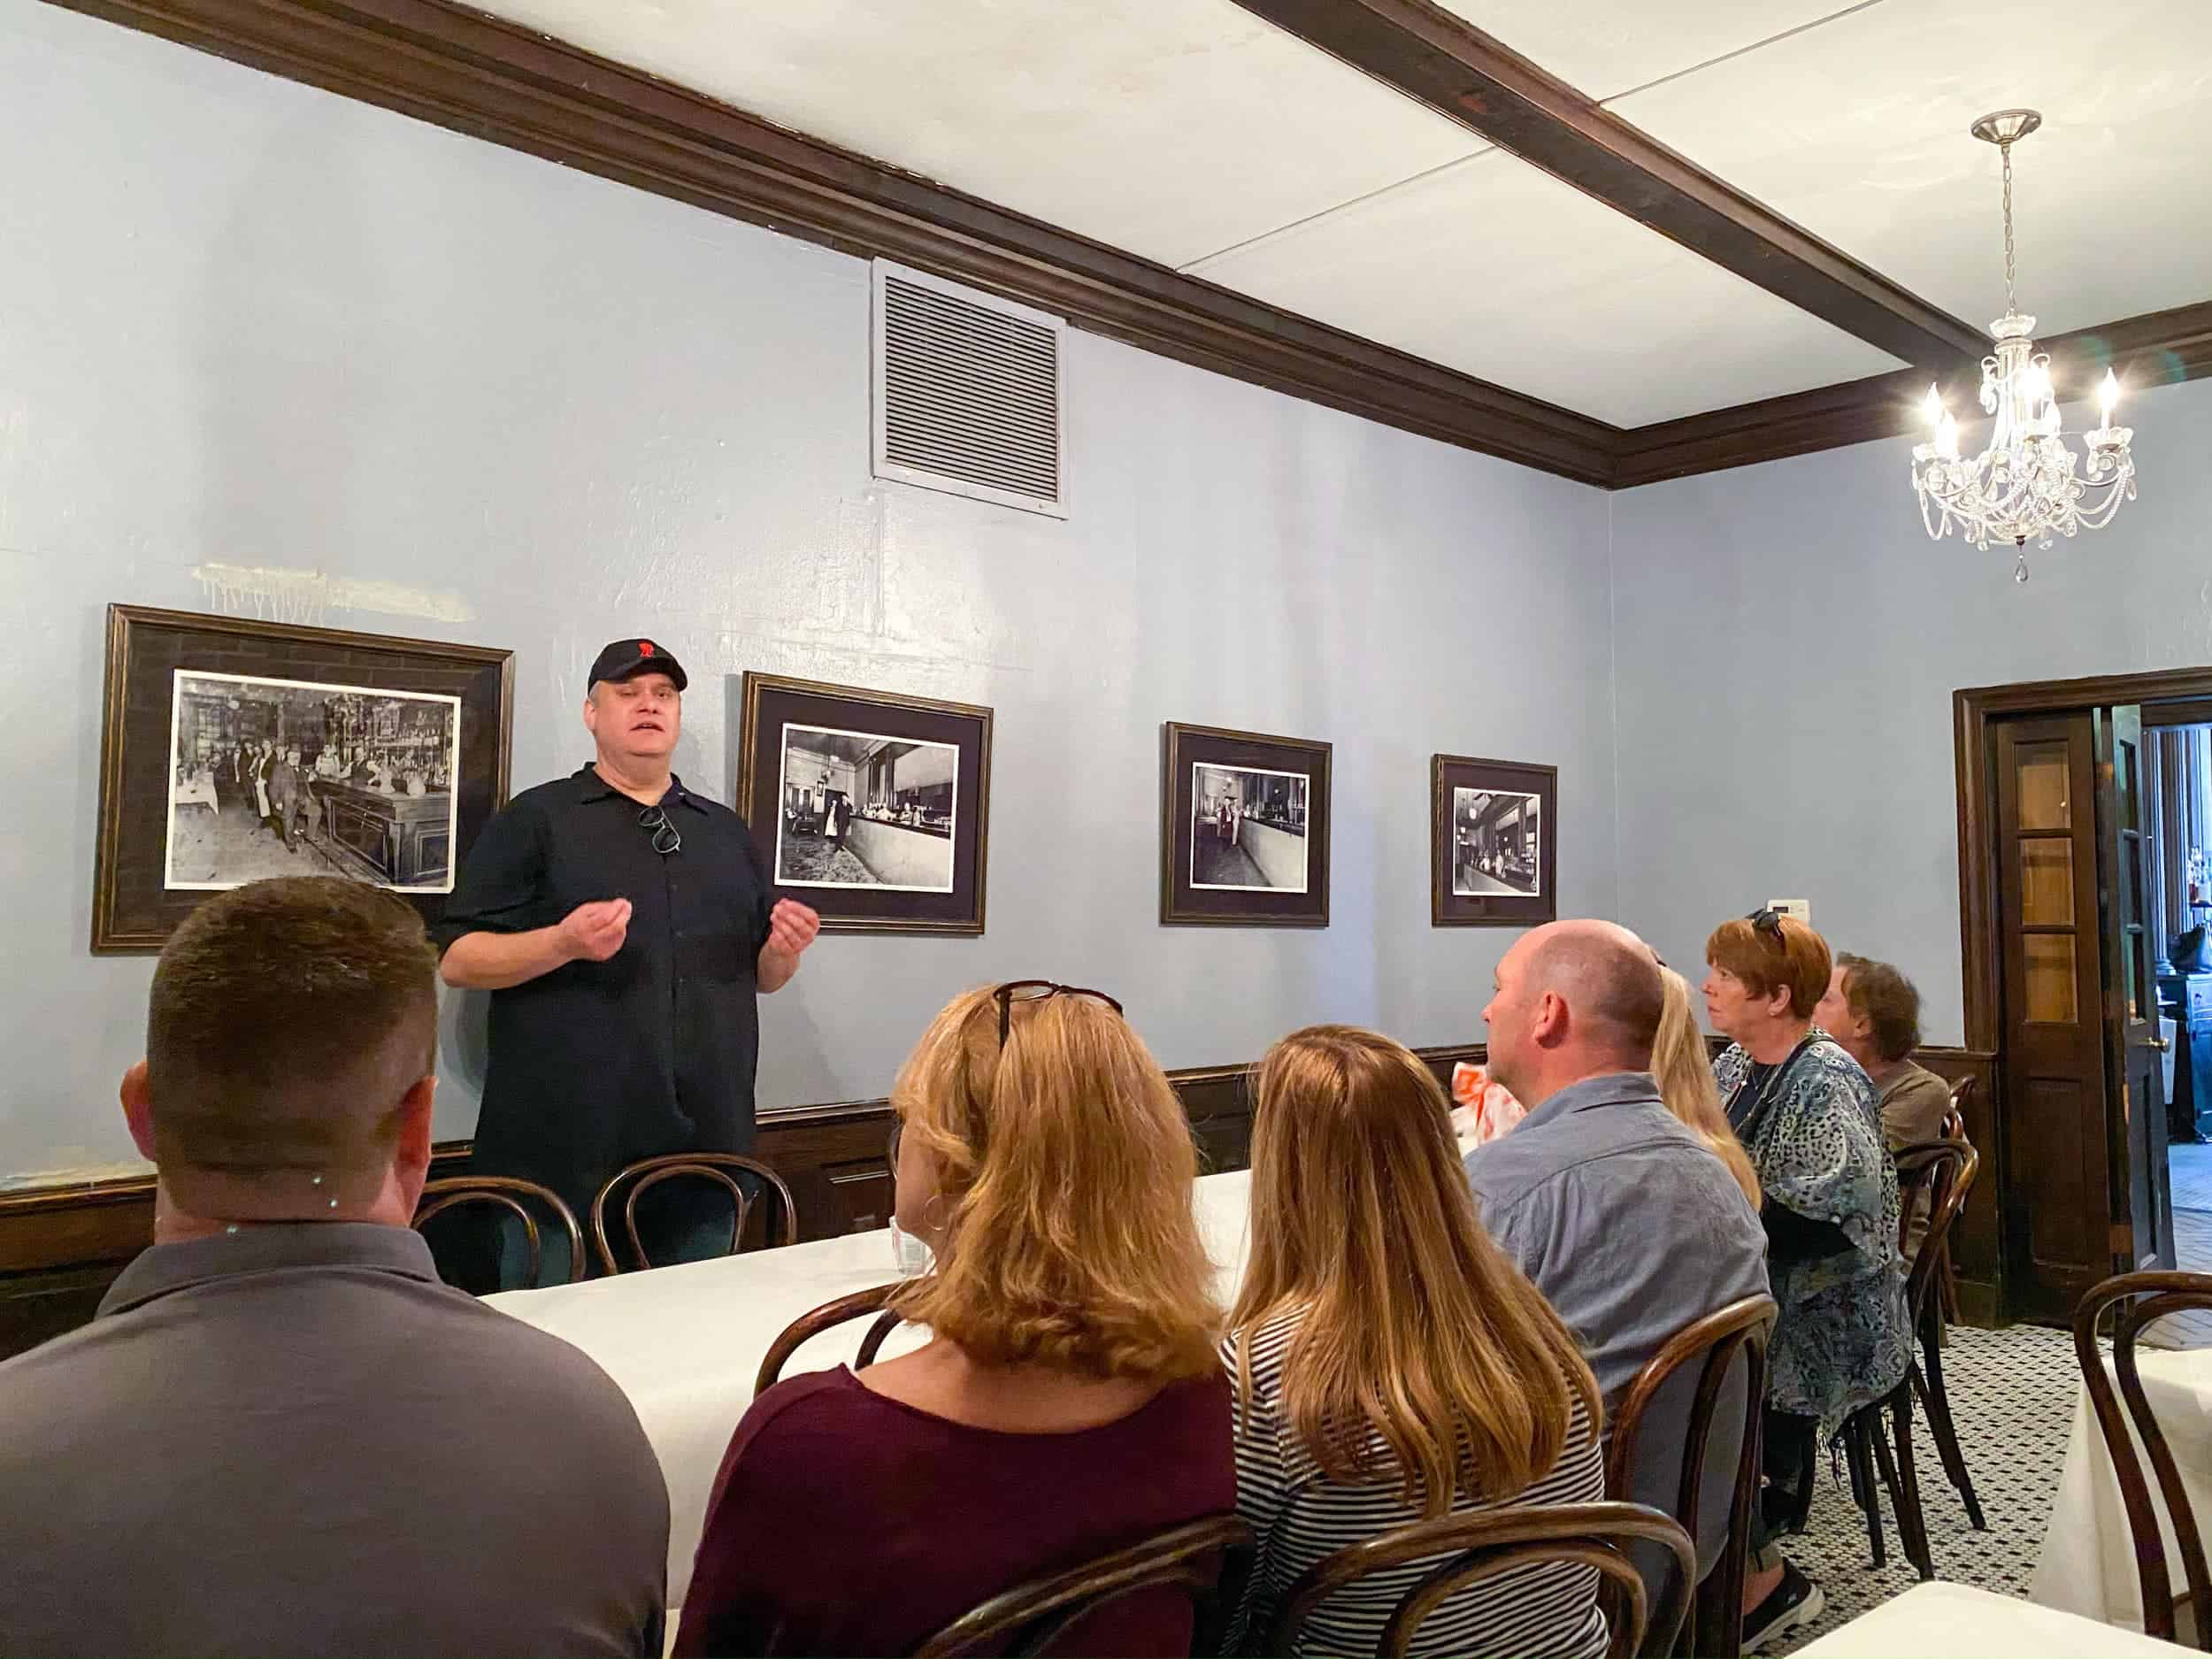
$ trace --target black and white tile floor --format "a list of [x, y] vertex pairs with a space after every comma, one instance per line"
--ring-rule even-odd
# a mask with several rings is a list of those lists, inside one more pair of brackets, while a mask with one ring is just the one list
[[[2078, 1389], [2078, 1374], [2068, 1333], [2023, 1325], [1995, 1332], [1956, 1328], [1943, 1353], [1947, 1387], [1967, 1466], [1988, 1525], [1985, 1532], [1974, 1531], [1935, 1454], [1924, 1418], [1915, 1414], [1914, 1447], [1936, 1576], [1999, 1594], [2024, 1596], [2054, 1502]], [[1784, 1541], [1788, 1554], [1822, 1588], [1827, 1603], [1822, 1617], [1770, 1647], [1769, 1653], [1788, 1652], [1913, 1586], [1917, 1574], [1905, 1557], [1886, 1493], [1883, 1505], [1888, 1565], [1878, 1571], [1871, 1567], [1865, 1521], [1851, 1499], [1847, 1481], [1824, 1463], [1804, 1534]]]

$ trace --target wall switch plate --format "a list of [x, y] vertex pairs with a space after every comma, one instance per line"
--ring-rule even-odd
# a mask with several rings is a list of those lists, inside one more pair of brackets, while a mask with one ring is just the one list
[[1792, 917], [1809, 927], [1812, 926], [1809, 901], [1802, 898], [1783, 898], [1767, 900], [1767, 907], [1779, 913]]

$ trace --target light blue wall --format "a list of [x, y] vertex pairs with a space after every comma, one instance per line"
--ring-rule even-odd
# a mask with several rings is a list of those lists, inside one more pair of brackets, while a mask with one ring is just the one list
[[[733, 678], [748, 667], [985, 703], [997, 709], [987, 936], [979, 941], [829, 938], [764, 1012], [763, 1105], [878, 1094], [927, 1017], [956, 988], [995, 978], [1050, 974], [1115, 990], [1167, 1065], [1240, 1062], [1302, 1021], [1370, 1020], [1416, 1043], [1475, 1038], [1489, 972], [1510, 933], [1427, 926], [1427, 757], [1435, 749], [1548, 760], [1561, 766], [1563, 910], [1609, 913], [1616, 904], [1607, 498], [1598, 493], [1075, 334], [1068, 347], [1072, 518], [1064, 523], [872, 480], [867, 469], [867, 267], [859, 262], [39, 4], [0, 4], [0, 152], [12, 157], [0, 241], [0, 597], [17, 626], [0, 660], [0, 783], [11, 803], [0, 887], [12, 941], [0, 1004], [0, 1180], [104, 1171], [131, 1154], [112, 1103], [116, 1076], [138, 1051], [150, 961], [88, 955], [104, 605], [212, 606], [195, 568], [215, 561], [392, 584], [377, 605], [329, 612], [327, 624], [515, 648], [517, 786], [580, 764], [581, 670], [605, 637], [643, 631], [679, 649], [694, 675], [680, 770], [726, 799]], [[1327, 931], [1161, 929], [1156, 918], [1158, 726], [1170, 718], [1329, 739], [1336, 743], [1333, 924]], [[440, 1132], [465, 1134], [474, 1119], [480, 1021], [452, 999]]]
[[1710, 927], [1771, 897], [1809, 897], [1815, 924], [1837, 947], [1898, 962], [1922, 988], [1931, 1042], [1959, 1043], [1962, 1030], [1951, 692], [1963, 687], [2212, 663], [2212, 381], [2131, 396], [2122, 412], [2135, 429], [2140, 492], [2108, 528], [2029, 553], [2031, 581], [2016, 586], [2010, 549], [1983, 553], [1925, 537], [1909, 482], [1910, 440], [1898, 439], [1624, 492], [1613, 496], [1622, 916], [1677, 964], [1698, 964]]

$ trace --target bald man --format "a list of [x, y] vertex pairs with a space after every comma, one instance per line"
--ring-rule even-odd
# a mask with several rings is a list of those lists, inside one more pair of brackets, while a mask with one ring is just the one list
[[1664, 1106], [1649, 1068], [1664, 998], [1655, 956], [1632, 932], [1606, 921], [1571, 920], [1536, 928], [1517, 941], [1497, 967], [1494, 995], [1486, 1008], [1489, 1071], [1528, 1110], [1513, 1133], [1474, 1149], [1466, 1159], [1470, 1180], [1486, 1227], [1580, 1336], [1610, 1410], [1642, 1364], [1677, 1331], [1732, 1301], [1767, 1291], [1764, 1232], [1755, 1212], [1723, 1163]]
[[[1528, 1109], [1512, 1133], [1472, 1150], [1465, 1165], [1485, 1226], [1576, 1333], [1603, 1394], [1609, 1418], [1639, 1370], [1681, 1328], [1745, 1296], [1767, 1294], [1766, 1237], [1758, 1216], [1726, 1167], [1663, 1103], [1650, 1068], [1664, 999], [1656, 956], [1632, 931], [1604, 921], [1571, 919], [1535, 929], [1518, 941], [1499, 964], [1486, 1019], [1490, 1073]], [[1698, 1525], [1701, 1568], [1710, 1566], [1724, 1540], [1727, 1502], [1739, 1440], [1716, 1429], [1703, 1492], [1717, 1497]], [[1672, 1512], [1682, 1434], [1654, 1420], [1639, 1444], [1652, 1455], [1649, 1483], [1640, 1469], [1634, 1496]]]

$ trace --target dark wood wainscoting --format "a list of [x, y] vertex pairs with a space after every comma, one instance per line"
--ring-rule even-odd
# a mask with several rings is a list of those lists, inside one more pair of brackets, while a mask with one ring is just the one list
[[[153, 1194], [150, 1177], [0, 1194], [0, 1358], [87, 1322], [117, 1273], [150, 1239]], [[803, 1240], [886, 1226], [892, 1206], [892, 1174], [887, 1158], [893, 1114], [887, 1100], [872, 1100], [803, 1107], [763, 1114], [755, 1152], [783, 1173], [798, 1203]], [[1994, 1056], [1960, 1048], [1930, 1048], [1916, 1057], [1948, 1079], [1972, 1075], [1978, 1083], [1967, 1111], [1970, 1134], [1984, 1157], [1984, 1174], [1962, 1220], [1957, 1250], [1962, 1310], [1972, 1324], [1993, 1324], [2000, 1313], [2001, 1141], [1991, 1105], [1995, 1098]], [[1210, 1172], [1248, 1167], [1250, 1133], [1248, 1066], [1190, 1068], [1169, 1073], [1188, 1115], [1204, 1170]], [[1447, 1087], [1455, 1063], [1483, 1061], [1483, 1044], [1428, 1048], [1417, 1052]], [[438, 1178], [465, 1173], [471, 1149], [465, 1141], [441, 1145], [432, 1173]]]
[[1924, 1048], [1914, 1056], [1919, 1064], [1954, 1083], [1971, 1076], [1977, 1084], [1963, 1106], [1968, 1135], [1981, 1160], [1976, 1186], [1955, 1227], [1952, 1253], [1958, 1280], [1961, 1315], [1966, 1323], [1985, 1328], [2003, 1323], [2002, 1282], [2005, 1146], [1997, 1102], [1997, 1056], [1991, 1051], [1955, 1048]]
[[[150, 1241], [153, 1201], [150, 1176], [84, 1185], [0, 1193], [0, 1357], [17, 1353], [88, 1321], [121, 1268]], [[803, 1240], [887, 1226], [892, 1208], [893, 1178], [887, 1158], [893, 1113], [881, 1099], [803, 1107], [762, 1114], [755, 1152], [785, 1176], [798, 1203]], [[1169, 1073], [1190, 1118], [1203, 1168], [1210, 1172], [1248, 1167], [1250, 1128], [1246, 1065], [1190, 1068]], [[1479, 1044], [1421, 1049], [1422, 1056], [1447, 1086], [1456, 1061], [1479, 1062], [1484, 1049]], [[471, 1147], [463, 1141], [440, 1145], [432, 1172], [435, 1179], [466, 1173]]]

